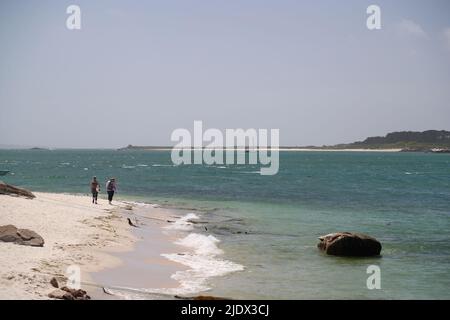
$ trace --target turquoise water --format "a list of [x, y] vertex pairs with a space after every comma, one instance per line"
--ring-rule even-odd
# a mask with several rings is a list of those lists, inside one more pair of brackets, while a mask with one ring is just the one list
[[[274, 176], [262, 176], [257, 173], [258, 166], [243, 165], [213, 166], [188, 165], [172, 166], [169, 151], [142, 152], [138, 151], [60, 150], [53, 151], [23, 150], [0, 150], [0, 170], [11, 170], [13, 174], [1, 178], [6, 182], [39, 191], [88, 193], [90, 177], [95, 174], [102, 182], [110, 175], [118, 178], [119, 190], [118, 196], [190, 209], [208, 221], [208, 233], [220, 240], [219, 247], [224, 250], [226, 259], [245, 266], [245, 270], [210, 279], [212, 294], [240, 298], [300, 299], [304, 298], [343, 299], [450, 299], [450, 155], [417, 153], [315, 152], [280, 152], [280, 172]], [[318, 236], [336, 231], [357, 231], [370, 234], [383, 243], [382, 258], [339, 258], [322, 255], [316, 247]], [[368, 290], [366, 285], [368, 265], [378, 265], [381, 269], [381, 290]]]

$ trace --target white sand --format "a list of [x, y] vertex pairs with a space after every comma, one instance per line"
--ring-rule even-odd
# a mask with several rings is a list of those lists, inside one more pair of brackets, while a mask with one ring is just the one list
[[81, 282], [89, 282], [88, 272], [95, 272], [107, 267], [113, 267], [119, 265], [121, 261], [107, 253], [125, 250], [131, 250], [136, 239], [131, 235], [130, 228], [124, 219], [117, 212], [125, 203], [117, 202], [112, 206], [108, 205], [106, 200], [99, 200], [99, 205], [91, 204], [89, 196], [82, 196], [42, 193], [35, 193], [36, 198], [32, 200], [4, 195], [0, 195], [0, 225], [12, 224], [19, 228], [31, 229], [43, 237], [45, 241], [44, 247], [33, 247], [0, 242], [0, 299], [47, 299], [47, 294], [54, 289], [49, 282], [53, 276], [60, 276], [62, 280], [66, 274], [67, 267], [71, 265], [78, 265], [81, 269], [82, 275]]

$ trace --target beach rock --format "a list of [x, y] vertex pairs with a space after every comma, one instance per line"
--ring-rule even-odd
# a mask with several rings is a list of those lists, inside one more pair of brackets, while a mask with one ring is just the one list
[[63, 296], [67, 295], [67, 292], [60, 289], [57, 289], [48, 294], [49, 299], [50, 298], [57, 299], [65, 299], [65, 297]]
[[380, 242], [374, 238], [364, 234], [359, 233], [339, 232], [319, 237], [319, 241], [318, 248], [324, 251], [327, 255], [346, 256], [375, 256], [380, 255], [382, 247]]
[[65, 286], [60, 289], [66, 292], [66, 293], [71, 295], [75, 300], [90, 300], [90, 296], [86, 294], [88, 293], [87, 292], [81, 289], [77, 289], [69, 288]]
[[57, 289], [48, 294], [49, 298], [65, 300], [89, 300], [91, 299], [89, 295], [87, 295], [86, 291], [79, 289], [74, 289], [66, 287], [62, 287], [61, 289]]
[[44, 244], [44, 239], [34, 231], [26, 229], [19, 229], [12, 225], [6, 225], [4, 226], [0, 226], [0, 241], [5, 242], [12, 242], [16, 244], [32, 246], [38, 247], [42, 247]]
[[50, 283], [53, 287], [58, 288], [59, 288], [59, 284], [56, 278], [54, 276], [50, 281]]
[[196, 300], [200, 301], [209, 300], [230, 300], [232, 299], [222, 297], [212, 296], [206, 296], [202, 295], [196, 296], [187, 297], [185, 296], [181, 296], [175, 295], [174, 297], [175, 299], [186, 300]]
[[2, 181], [0, 181], [0, 194], [10, 195], [19, 196], [25, 197], [31, 199], [35, 198], [35, 195], [29, 191], [28, 190], [12, 186], [7, 184]]
[[75, 297], [69, 293], [66, 292], [63, 296], [63, 298], [61, 299], [68, 300], [75, 300]]
[[15, 226], [11, 225], [6, 225], [4, 226], [0, 226], [0, 241], [7, 242], [13, 242], [17, 240], [19, 238], [17, 234], [17, 229]]
[[30, 239], [37, 238], [35, 237], [39, 235], [33, 231], [25, 229], [17, 229], [17, 233], [22, 240], [27, 241], [32, 240]]
[[205, 296], [202, 295], [198, 296], [192, 297], [192, 300], [204, 301], [207, 300], [229, 300], [229, 299], [221, 297], [211, 296]]
[[128, 222], [129, 225], [135, 227], [139, 227], [137, 225], [132, 222], [130, 218], [127, 218]]
[[64, 291], [65, 291], [71, 294], [75, 297], [81, 297], [85, 295], [86, 295], [86, 291], [79, 289], [77, 289], [69, 288], [65, 286], [60, 289]]

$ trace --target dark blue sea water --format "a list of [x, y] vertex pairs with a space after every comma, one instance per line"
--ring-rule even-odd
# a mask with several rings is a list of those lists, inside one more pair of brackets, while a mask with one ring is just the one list
[[[354, 152], [280, 152], [280, 172], [273, 176], [260, 176], [256, 165], [223, 165], [218, 166], [192, 165], [172, 166], [170, 151], [56, 150], [0, 150], [0, 170], [11, 170], [12, 174], [1, 178], [7, 182], [39, 191], [54, 192], [89, 193], [89, 180], [95, 174], [103, 183], [111, 176], [117, 177], [119, 188], [118, 197], [189, 209], [208, 221], [208, 232], [220, 241], [218, 245], [224, 252], [224, 258], [244, 266], [245, 270], [210, 279], [211, 294], [241, 298], [278, 298], [405, 299], [450, 298], [450, 154]], [[382, 258], [354, 259], [325, 256], [316, 249], [317, 237], [334, 231], [358, 231], [374, 236], [383, 243]], [[381, 271], [381, 289], [369, 290], [366, 285], [368, 265], [378, 265]]]

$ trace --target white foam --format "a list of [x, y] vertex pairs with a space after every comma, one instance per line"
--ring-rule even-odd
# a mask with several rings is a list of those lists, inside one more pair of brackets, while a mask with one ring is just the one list
[[161, 255], [171, 260], [185, 265], [190, 267], [190, 269], [183, 271], [177, 271], [171, 278], [180, 282], [179, 292], [183, 294], [196, 293], [210, 289], [208, 285], [207, 280], [212, 277], [223, 276], [229, 273], [244, 270], [244, 267], [238, 264], [225, 260], [215, 258], [212, 256], [208, 256], [169, 254]]
[[195, 233], [191, 233], [186, 237], [175, 242], [177, 244], [194, 250], [195, 254], [203, 256], [210, 256], [223, 254], [222, 250], [218, 248], [216, 244], [221, 241], [211, 235], [206, 236], [206, 235], [199, 234]]
[[[204, 235], [192, 233], [176, 242], [176, 243], [191, 250], [183, 253], [160, 254], [170, 260], [188, 266], [189, 270], [178, 271], [170, 277], [179, 282], [181, 286], [174, 288], [140, 288], [120, 287], [108, 288], [108, 292], [124, 299], [154, 299], [177, 295], [190, 295], [209, 290], [208, 279], [212, 277], [223, 276], [230, 273], [244, 270], [243, 266], [227, 260], [216, 257], [224, 253], [216, 246], [220, 241], [212, 235]], [[192, 214], [187, 215], [192, 217]]]
[[155, 204], [143, 202], [137, 201], [126, 201], [126, 203], [130, 204], [139, 208], [160, 208], [160, 206], [159, 204]]
[[414, 174], [415, 175], [419, 175], [423, 173], [419, 172], [403, 172], [407, 175], [411, 175]]
[[193, 213], [188, 213], [188, 214], [175, 221], [175, 222], [163, 228], [173, 230], [188, 231], [193, 230], [194, 226], [193, 225], [189, 220], [194, 220], [199, 219], [199, 217]]
[[[196, 233], [191, 233], [186, 236], [176, 241], [176, 244], [186, 248], [186, 252], [160, 254], [164, 257], [170, 260], [188, 266], [189, 270], [178, 271], [170, 277], [179, 282], [181, 286], [174, 288], [141, 288], [117, 287], [107, 289], [113, 294], [124, 299], [155, 299], [178, 295], [190, 295], [209, 290], [208, 278], [222, 276], [230, 273], [244, 270], [244, 266], [219, 257], [224, 253], [218, 246], [221, 241], [212, 235], [207, 235]], [[195, 213], [189, 213], [164, 228], [173, 230], [188, 231], [193, 230], [194, 224], [188, 221], [200, 219]]]
[[[178, 271], [170, 277], [177, 281], [180, 285], [174, 288], [144, 288], [116, 287], [106, 288], [109, 293], [126, 300], [131, 299], [135, 300], [146, 299], [162, 299], [171, 298], [176, 295], [191, 295], [206, 291], [210, 289], [208, 281], [211, 277], [223, 276], [230, 273], [244, 270], [244, 266], [232, 262], [218, 257], [224, 253], [217, 245], [221, 241], [212, 235], [206, 235], [195, 233], [191, 233], [175, 242], [177, 244], [184, 247], [188, 250], [182, 253], [172, 253], [162, 254], [160, 255], [170, 260], [188, 266], [189, 270]], [[184, 229], [188, 220], [200, 218], [193, 213], [189, 213], [176, 221], [173, 226]]]
[[183, 246], [192, 250], [192, 252], [185, 252], [181, 254], [161, 254], [166, 258], [175, 262], [183, 264], [191, 269], [177, 272], [171, 277], [180, 282], [180, 292], [184, 294], [205, 291], [209, 289], [207, 280], [212, 277], [222, 276], [232, 272], [245, 270], [243, 266], [230, 261], [218, 258], [224, 252], [216, 245], [221, 241], [211, 235], [205, 235], [192, 233], [184, 238], [177, 241], [176, 244]]

